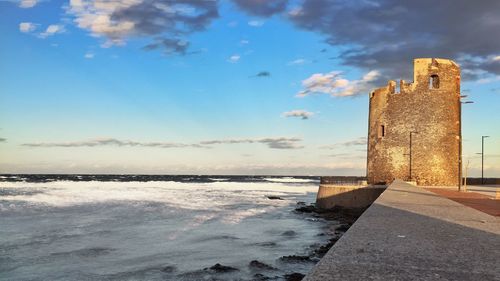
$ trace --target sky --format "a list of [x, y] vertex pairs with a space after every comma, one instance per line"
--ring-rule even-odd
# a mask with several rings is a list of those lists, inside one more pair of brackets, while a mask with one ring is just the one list
[[485, 140], [485, 176], [500, 176], [500, 1], [436, 0], [408, 1], [386, 0], [205, 0], [77, 0], [65, 1], [43, 0], [0, 0], [0, 30], [3, 39], [0, 48], [0, 173], [90, 173], [335, 175], [365, 175], [368, 96], [371, 89], [384, 86], [389, 79], [412, 81], [412, 58], [433, 57], [452, 59], [462, 66], [462, 93], [472, 103], [463, 105], [463, 157], [470, 176], [480, 176], [481, 135], [489, 135]]

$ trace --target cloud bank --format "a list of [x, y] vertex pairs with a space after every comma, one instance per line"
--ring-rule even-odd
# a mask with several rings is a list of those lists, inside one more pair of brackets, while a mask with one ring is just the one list
[[500, 75], [500, 62], [489, 59], [499, 56], [500, 21], [498, 15], [500, 8], [500, 1], [494, 0], [473, 1], [465, 0], [442, 0], [437, 2], [433, 0], [410, 1], [388, 0], [355, 1], [343, 0], [305, 0], [297, 1], [277, 0], [273, 1], [255, 0], [234, 0], [238, 7], [251, 15], [266, 17], [286, 13], [286, 17], [298, 28], [322, 34], [330, 45], [346, 47], [338, 58], [344, 65], [368, 69], [378, 69], [389, 78], [394, 79], [399, 77], [412, 80], [412, 59], [420, 57], [437, 57], [454, 59], [461, 64], [465, 79], [470, 79], [493, 75]]
[[145, 46], [145, 50], [161, 49], [167, 53], [177, 53], [184, 54], [189, 44], [184, 37], [194, 32], [205, 30], [214, 18], [218, 17], [217, 1], [182, 0], [170, 1], [136, 0], [127, 0], [123, 1], [113, 0], [109, 1], [103, 0], [70, 0], [70, 4], [67, 10], [68, 14], [72, 15], [77, 26], [90, 32], [92, 36], [104, 38], [103, 48], [115, 45], [124, 45], [129, 38], [153, 38], [153, 42]]
[[466, 70], [464, 74], [470, 78], [476, 77], [482, 73], [500, 75], [500, 65], [485, 58], [499, 54], [500, 22], [498, 15], [500, 8], [500, 0], [486, 0], [478, 2], [464, 0], [442, 0], [438, 2], [430, 0], [414, 1], [382, 0], [363, 1], [333, 0], [304, 0], [299, 8], [295, 8], [287, 16], [297, 27], [324, 34], [329, 44], [336, 45], [351, 46], [338, 57], [345, 65], [369, 69], [376, 67], [394, 78], [398, 77], [412, 78], [411, 59], [419, 57], [438, 57], [456, 59]]
[[273, 138], [244, 139], [232, 139], [214, 140], [202, 141], [198, 143], [187, 143], [165, 142], [144, 142], [128, 140], [123, 140], [112, 138], [100, 138], [71, 142], [45, 142], [25, 143], [21, 146], [36, 148], [37, 147], [64, 147], [68, 148], [73, 147], [97, 147], [104, 146], [127, 147], [140, 147], [163, 148], [210, 148], [214, 145], [227, 144], [242, 144], [246, 143], [248, 144], [257, 143], [264, 144], [273, 149], [293, 149], [304, 148], [299, 143], [303, 140], [299, 138], [293, 138], [281, 137]]

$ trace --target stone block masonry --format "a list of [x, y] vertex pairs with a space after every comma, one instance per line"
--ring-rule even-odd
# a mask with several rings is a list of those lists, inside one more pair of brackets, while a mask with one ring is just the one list
[[387, 86], [377, 89], [370, 94], [370, 100], [368, 142], [367, 177], [369, 184], [383, 184], [390, 183], [397, 178], [414, 181], [419, 185], [457, 185], [460, 177], [461, 132], [460, 69], [456, 63], [450, 60], [430, 58], [420, 58], [414, 60], [414, 80], [411, 84], [401, 80], [398, 88], [395, 81], [389, 81]]

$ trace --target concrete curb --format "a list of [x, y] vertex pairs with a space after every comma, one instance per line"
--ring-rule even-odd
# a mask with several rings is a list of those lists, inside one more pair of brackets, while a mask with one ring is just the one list
[[491, 216], [401, 181], [394, 181], [341, 238], [303, 280], [448, 280], [500, 280], [500, 268], [498, 264], [500, 257], [500, 218]]

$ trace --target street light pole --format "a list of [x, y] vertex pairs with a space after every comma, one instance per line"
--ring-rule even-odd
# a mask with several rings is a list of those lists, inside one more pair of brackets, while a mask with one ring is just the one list
[[412, 134], [416, 134], [419, 133], [415, 131], [411, 131], [410, 134], [409, 152], [409, 180], [412, 181]]
[[468, 104], [475, 103], [472, 101], [461, 101], [461, 98], [465, 98], [468, 96], [466, 95], [460, 95], [459, 98], [459, 130], [458, 139], [459, 143], [458, 160], [458, 191], [462, 191], [462, 110], [461, 108], [462, 104]]
[[488, 136], [482, 136], [482, 145], [481, 156], [482, 160], [480, 161], [482, 161], [481, 170], [481, 184], [484, 185], [484, 139], [490, 137]]

